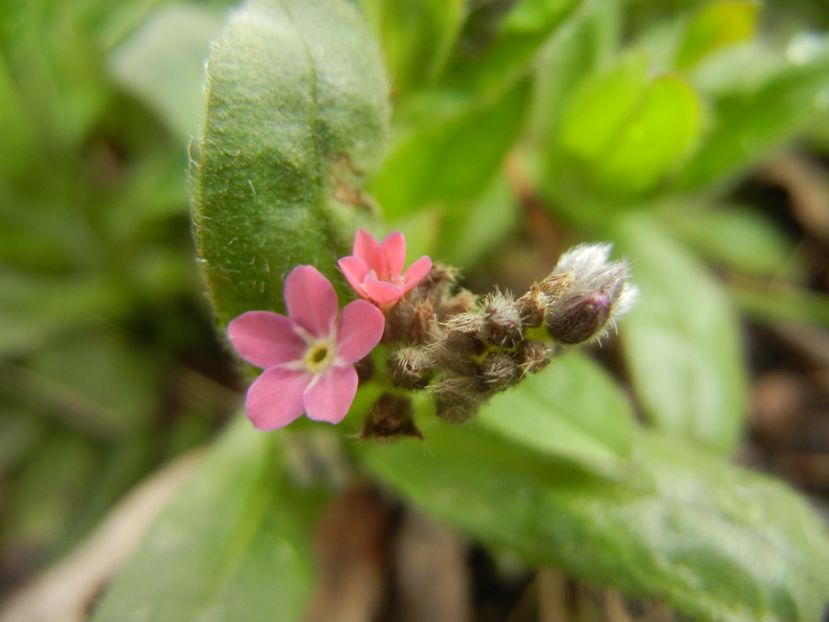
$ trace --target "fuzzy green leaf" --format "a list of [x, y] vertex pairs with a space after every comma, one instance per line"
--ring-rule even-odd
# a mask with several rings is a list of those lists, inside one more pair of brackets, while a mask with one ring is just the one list
[[733, 451], [741, 435], [746, 399], [746, 386], [738, 320], [734, 309], [725, 292], [696, 259], [647, 218], [630, 216], [617, 227], [619, 250], [630, 258], [633, 268], [632, 280], [640, 288], [640, 296], [631, 312], [621, 323], [624, 351], [637, 395], [647, 415], [652, 422], [684, 439], [691, 439], [726, 453]]
[[212, 301], [222, 324], [245, 310], [281, 308], [282, 279], [296, 264], [312, 264], [331, 277], [336, 277], [335, 260], [347, 250], [352, 227], [348, 218], [352, 209], [336, 201], [333, 196], [353, 195], [361, 174], [371, 169], [379, 157], [387, 121], [387, 88], [377, 47], [356, 9], [344, 0], [251, 0], [231, 18], [224, 32], [213, 45], [207, 68], [207, 118], [201, 135], [199, 163], [195, 166], [196, 179], [194, 215], [198, 248]]
[[156, 521], [133, 557], [127, 562], [95, 612], [94, 622], [119, 621], [180, 622], [184, 620], [231, 620], [241, 622], [261, 620], [292, 621], [302, 618], [313, 586], [314, 576], [310, 548], [311, 530], [320, 506], [320, 495], [310, 490], [301, 490], [288, 481], [280, 455], [285, 439], [278, 435], [266, 435], [252, 429], [248, 421], [241, 418], [212, 451], [203, 464]]
[[[821, 521], [796, 494], [776, 482], [733, 466], [682, 441], [643, 431], [636, 436], [632, 460], [617, 480], [599, 478], [552, 459], [525, 444], [511, 443], [473, 423], [459, 428], [431, 421], [421, 427], [427, 439], [425, 446], [409, 442], [363, 448], [359, 453], [368, 469], [418, 508], [486, 543], [513, 550], [530, 562], [559, 566], [577, 577], [614, 586], [632, 594], [661, 599], [696, 620], [714, 622], [744, 622], [751, 619], [772, 622], [814, 622], [829, 596], [829, 548]], [[543, 410], [534, 410], [536, 417], [546, 416]]]

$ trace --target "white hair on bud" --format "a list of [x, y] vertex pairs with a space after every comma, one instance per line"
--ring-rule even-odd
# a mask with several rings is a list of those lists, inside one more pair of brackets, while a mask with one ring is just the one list
[[608, 261], [612, 247], [610, 243], [600, 243], [588, 244], [586, 243], [575, 246], [563, 254], [560, 258], [555, 268], [554, 272], [570, 272], [576, 281], [583, 275], [593, 274], [601, 269]]

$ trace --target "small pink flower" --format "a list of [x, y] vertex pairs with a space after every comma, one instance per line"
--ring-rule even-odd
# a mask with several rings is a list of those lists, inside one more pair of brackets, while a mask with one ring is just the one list
[[373, 304], [359, 300], [347, 304], [339, 315], [337, 295], [330, 281], [312, 266], [302, 265], [292, 270], [285, 280], [284, 297], [289, 317], [269, 311], [252, 311], [244, 313], [230, 322], [227, 328], [228, 337], [240, 356], [248, 362], [265, 370], [248, 389], [245, 404], [247, 415], [256, 428], [268, 430], [282, 427], [297, 419], [304, 411], [310, 419], [338, 423], [344, 418], [356, 394], [358, 379], [354, 364], [368, 354], [378, 343], [383, 333], [385, 317]]
[[338, 263], [347, 280], [360, 296], [374, 302], [383, 308], [389, 308], [420, 282], [430, 271], [433, 261], [427, 256], [422, 256], [417, 260], [403, 273], [406, 251], [405, 237], [399, 232], [390, 233], [380, 244], [366, 230], [360, 229], [356, 232], [352, 255], [341, 258]]

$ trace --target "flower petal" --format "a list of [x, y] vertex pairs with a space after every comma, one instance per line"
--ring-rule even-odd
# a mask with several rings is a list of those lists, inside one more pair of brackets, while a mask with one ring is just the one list
[[370, 274], [364, 279], [363, 288], [371, 300], [382, 306], [388, 306], [398, 301], [405, 293], [403, 289], [387, 282], [379, 280]]
[[234, 348], [245, 361], [262, 368], [266, 368], [278, 364], [302, 359], [306, 346], [305, 342], [295, 330], [290, 319], [280, 314], [268, 311], [249, 311], [235, 318], [227, 325], [227, 335]]
[[354, 256], [347, 256], [338, 260], [338, 265], [349, 283], [358, 295], [362, 297], [368, 297], [363, 288], [363, 280], [369, 271], [368, 267], [364, 261], [358, 257]]
[[306, 390], [304, 396], [305, 411], [308, 417], [313, 420], [324, 421], [334, 424], [339, 423], [346, 415], [355, 397], [358, 383], [358, 377], [355, 369], [351, 364], [332, 368], [327, 372], [317, 377]]
[[385, 280], [389, 280], [394, 277], [401, 274], [404, 266], [406, 253], [406, 245], [405, 238], [401, 232], [391, 232], [383, 241], [380, 246], [380, 249], [385, 261], [386, 274], [380, 274], [378, 271], [378, 278]]
[[291, 271], [285, 280], [284, 295], [289, 317], [293, 322], [317, 337], [324, 337], [330, 334], [337, 315], [338, 307], [337, 295], [330, 281], [315, 268], [309, 265], [303, 265], [295, 268]]
[[283, 427], [298, 418], [304, 410], [304, 394], [313, 377], [305, 372], [290, 370], [277, 366], [269, 368], [252, 383], [247, 392], [245, 403], [246, 414], [256, 428], [263, 430], [271, 430]]
[[376, 239], [367, 231], [363, 229], [357, 229], [353, 246], [353, 255], [363, 260], [370, 270], [373, 269], [378, 273], [381, 266], [381, 251], [380, 246]]
[[407, 292], [415, 286], [428, 274], [432, 267], [432, 260], [427, 256], [422, 256], [408, 267], [405, 273], [403, 291]]
[[382, 312], [374, 305], [365, 301], [360, 300], [352, 302], [345, 306], [340, 316], [337, 333], [337, 355], [339, 359], [347, 363], [353, 363], [363, 358], [378, 344], [383, 334], [385, 322], [385, 318]]

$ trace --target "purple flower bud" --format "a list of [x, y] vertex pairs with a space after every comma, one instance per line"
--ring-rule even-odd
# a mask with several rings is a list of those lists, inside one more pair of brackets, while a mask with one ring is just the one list
[[600, 290], [586, 293], [577, 293], [569, 297], [561, 303], [549, 307], [545, 322], [547, 329], [551, 337], [561, 343], [571, 345], [581, 343], [590, 339], [600, 333], [605, 326], [610, 316], [612, 298], [605, 292]]

